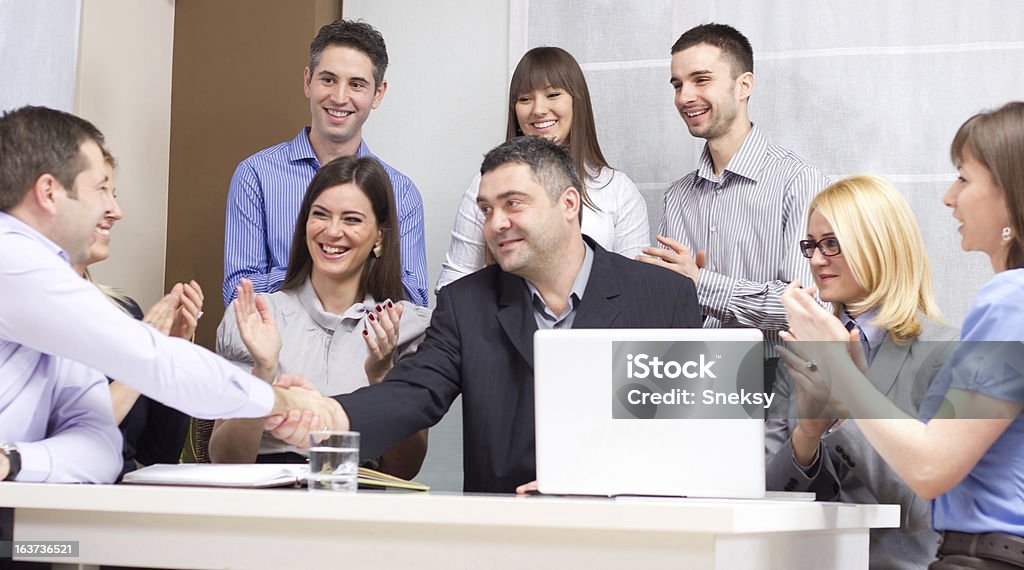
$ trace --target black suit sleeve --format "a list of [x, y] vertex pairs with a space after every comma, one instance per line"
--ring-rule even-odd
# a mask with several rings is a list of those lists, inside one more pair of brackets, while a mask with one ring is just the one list
[[697, 299], [695, 284], [691, 279], [680, 276], [681, 277], [677, 280], [679, 284], [673, 300], [673, 328], [699, 328], [703, 326], [701, 312]]
[[352, 430], [361, 432], [361, 457], [375, 457], [420, 430], [434, 425], [441, 419], [461, 392], [461, 355], [462, 347], [456, 310], [451, 293], [452, 287], [446, 287], [438, 294], [438, 301], [425, 337], [416, 354], [399, 362], [380, 384], [362, 388], [349, 394], [334, 396], [348, 414]]

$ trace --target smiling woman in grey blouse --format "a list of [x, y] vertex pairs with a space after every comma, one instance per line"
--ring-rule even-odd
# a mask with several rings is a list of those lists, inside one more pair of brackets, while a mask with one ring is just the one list
[[[300, 373], [310, 380], [324, 396], [338, 395], [381, 381], [397, 360], [416, 351], [429, 321], [429, 310], [404, 301], [401, 275], [399, 237], [393, 192], [387, 174], [374, 158], [343, 157], [324, 165], [311, 182], [301, 206], [292, 243], [287, 273], [280, 290], [269, 295], [255, 295], [251, 283], [244, 279], [218, 330], [217, 352], [270, 382], [281, 372]], [[210, 442], [210, 456], [216, 462], [305, 462], [306, 452], [263, 434], [261, 420], [218, 420]], [[426, 451], [426, 430], [405, 440], [381, 456], [379, 469], [409, 479], [417, 474]]]

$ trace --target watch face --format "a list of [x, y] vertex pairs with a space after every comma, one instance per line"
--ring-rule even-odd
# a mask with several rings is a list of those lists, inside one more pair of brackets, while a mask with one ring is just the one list
[[20, 455], [15, 445], [8, 442], [0, 442], [0, 452], [8, 458], [9, 467], [8, 472], [4, 480], [12, 480], [17, 476], [21, 469], [21, 464]]

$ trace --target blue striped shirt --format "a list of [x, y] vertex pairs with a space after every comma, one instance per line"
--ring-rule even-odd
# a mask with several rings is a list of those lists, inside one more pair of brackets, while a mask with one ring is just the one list
[[779, 342], [778, 331], [787, 329], [786, 314], [781, 302], [781, 294], [789, 281], [798, 280], [805, 286], [813, 283], [809, 264], [800, 252], [798, 242], [806, 234], [808, 206], [812, 198], [829, 183], [826, 176], [793, 152], [771, 144], [755, 125], [721, 174], [716, 177], [709, 149], [706, 145], [697, 169], [671, 185], [664, 195], [664, 214], [658, 233], [677, 240], [694, 250], [706, 250], [706, 266], [699, 271], [697, 290], [706, 328], [742, 327], [758, 328], [765, 332], [766, 357], [777, 356], [774, 347]]
[[[297, 216], [306, 190], [320, 166], [308, 137], [310, 127], [305, 127], [294, 139], [260, 151], [240, 163], [231, 179], [226, 210], [223, 297], [226, 306], [235, 296], [235, 289], [243, 276], [253, 281], [255, 291], [269, 293], [277, 290], [284, 279]], [[428, 301], [423, 202], [418, 189], [408, 177], [378, 159], [388, 174], [395, 194], [399, 229], [403, 285], [409, 301], [425, 307]], [[362, 140], [355, 156], [377, 158]]]

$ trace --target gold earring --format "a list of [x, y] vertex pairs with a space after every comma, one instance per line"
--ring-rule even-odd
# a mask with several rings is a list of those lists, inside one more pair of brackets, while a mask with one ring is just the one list
[[372, 251], [374, 255], [376, 258], [380, 258], [383, 252], [383, 245], [380, 241], [373, 247]]

